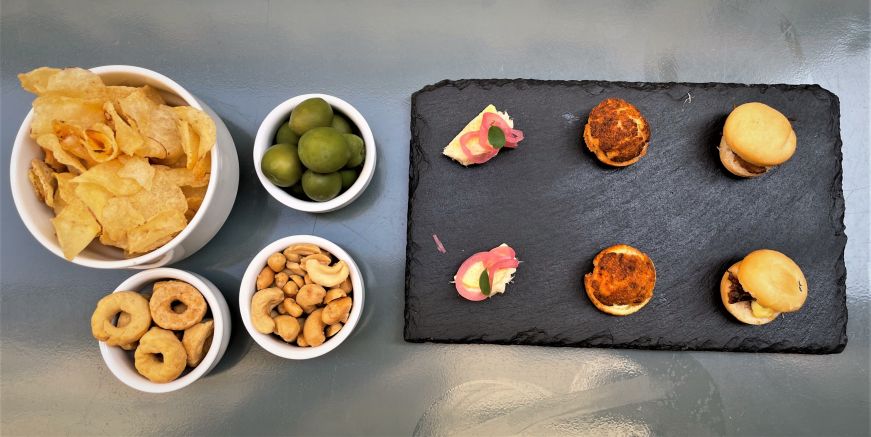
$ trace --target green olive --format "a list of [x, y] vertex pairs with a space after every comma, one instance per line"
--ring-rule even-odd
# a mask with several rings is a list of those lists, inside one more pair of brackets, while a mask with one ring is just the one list
[[332, 173], [342, 168], [348, 163], [350, 156], [350, 149], [346, 140], [339, 132], [330, 127], [319, 127], [310, 130], [301, 137], [299, 143], [299, 156], [302, 162], [307, 168], [319, 173]]
[[339, 172], [341, 176], [342, 180], [342, 191], [344, 191], [351, 187], [357, 179], [358, 175], [357, 171], [354, 169], [346, 169]]
[[303, 170], [297, 151], [297, 146], [290, 144], [277, 144], [267, 149], [261, 160], [261, 170], [266, 177], [275, 185], [281, 187], [288, 187], [294, 185], [300, 180]]
[[351, 123], [349, 122], [347, 118], [340, 114], [335, 113], [331, 122], [331, 126], [337, 130], [341, 133], [345, 134], [349, 134], [353, 132], [353, 128]]
[[302, 177], [302, 187], [306, 195], [313, 200], [321, 202], [327, 201], [333, 199], [340, 193], [342, 186], [342, 177], [338, 172], [334, 172], [327, 174], [322, 174], [307, 170]]
[[359, 136], [352, 134], [344, 134], [344, 137], [347, 142], [350, 152], [350, 157], [346, 165], [347, 168], [355, 168], [362, 164], [365, 156], [365, 152], [364, 141]]
[[314, 128], [330, 126], [333, 118], [333, 111], [331, 106], [324, 100], [320, 98], [311, 98], [302, 102], [293, 109], [290, 116], [289, 125], [293, 132], [301, 136], [308, 131]]
[[301, 183], [297, 183], [288, 189], [291, 195], [299, 199], [308, 201], [310, 200], [303, 190]]
[[290, 129], [289, 122], [284, 122], [280, 127], [277, 132], [275, 139], [275, 143], [280, 144], [289, 144], [296, 145], [298, 144], [299, 136]]

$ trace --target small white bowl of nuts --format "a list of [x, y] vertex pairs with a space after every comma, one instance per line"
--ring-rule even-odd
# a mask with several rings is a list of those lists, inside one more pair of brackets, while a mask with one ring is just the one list
[[364, 300], [364, 284], [359, 268], [349, 254], [337, 245], [325, 239], [309, 235], [296, 235], [280, 239], [267, 246], [256, 255], [248, 266], [241, 282], [239, 297], [240, 312], [246, 329], [255, 341], [266, 350], [280, 357], [297, 360], [314, 358], [332, 351], [349, 336], [361, 317]]

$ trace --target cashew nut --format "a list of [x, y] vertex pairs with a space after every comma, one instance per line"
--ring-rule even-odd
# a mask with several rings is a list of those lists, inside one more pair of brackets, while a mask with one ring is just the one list
[[315, 254], [311, 255], [302, 258], [300, 262], [299, 261], [300, 266], [305, 266], [308, 260], [315, 260], [325, 265], [331, 265], [332, 260], [329, 256], [322, 254]]
[[256, 330], [264, 334], [269, 334], [273, 332], [275, 328], [275, 323], [271, 315], [273, 309], [284, 300], [284, 294], [281, 289], [272, 287], [258, 291], [253, 295], [251, 305], [251, 321]]
[[280, 288], [282, 288], [288, 283], [289, 279], [289, 275], [287, 274], [282, 271], [280, 272], [275, 274], [274, 279], [274, 286]]
[[292, 342], [296, 340], [301, 329], [299, 323], [296, 318], [288, 315], [282, 315], [274, 318], [275, 326], [275, 333], [279, 335], [285, 342]]
[[299, 254], [295, 254], [290, 252], [286, 249], [283, 253], [287, 261], [294, 262], [298, 262], [301, 260], [301, 256]]
[[293, 262], [288, 261], [286, 264], [286, 268], [295, 275], [303, 276], [307, 273], [306, 272], [299, 263]]
[[267, 265], [276, 273], [282, 271], [287, 261], [285, 256], [281, 253], [274, 253], [268, 257], [267, 261]]
[[297, 345], [300, 347], [307, 347], [309, 346], [307, 342], [305, 340], [304, 335], [298, 335], [296, 339]]
[[279, 308], [283, 309], [286, 313], [294, 317], [300, 317], [304, 312], [303, 308], [292, 298], [285, 298]]
[[286, 315], [287, 313], [286, 309], [284, 308], [283, 304], [279, 304], [276, 308], [276, 312], [280, 315]]
[[352, 305], [352, 299], [349, 297], [342, 297], [331, 302], [323, 308], [322, 315], [323, 322], [328, 325], [333, 325], [345, 319], [349, 315]]
[[258, 275], [256, 281], [256, 290], [261, 290], [271, 286], [274, 281], [274, 276], [275, 274], [272, 269], [268, 267], [264, 267]]
[[325, 266], [314, 259], [306, 262], [305, 267], [313, 282], [324, 287], [333, 287], [341, 284], [349, 275], [349, 269], [347, 265], [344, 261], [339, 261], [335, 264], [331, 266]]
[[305, 284], [312, 284], [314, 283], [308, 274], [307, 273], [304, 277], [304, 280]]
[[288, 281], [284, 286], [282, 289], [286, 296], [291, 297], [295, 297], [299, 291], [299, 287], [296, 283], [292, 281]]
[[339, 332], [342, 329], [343, 325], [342, 323], [336, 323], [338, 324], [329, 325], [326, 330], [326, 335], [328, 338], [333, 336]]
[[347, 296], [346, 292], [340, 288], [332, 288], [326, 292], [323, 302], [325, 305], [336, 299]]
[[314, 244], [305, 243], [301, 244], [297, 244], [290, 246], [284, 250], [284, 254], [287, 255], [288, 253], [297, 255], [304, 256], [321, 253], [321, 248]]
[[298, 275], [294, 274], [290, 276], [290, 279], [296, 284], [298, 288], [302, 288], [306, 284], [302, 275]]
[[303, 335], [307, 344], [314, 347], [321, 345], [325, 340], [324, 330], [326, 326], [322, 319], [322, 309], [317, 309], [306, 319], [303, 330]]
[[347, 293], [351, 293], [353, 289], [352, 283], [350, 279], [350, 277], [348, 277], [340, 284], [340, 288], [344, 290]]
[[311, 284], [301, 287], [296, 297], [296, 303], [297, 303], [304, 308], [318, 305], [322, 303], [326, 292], [323, 287], [316, 284]]

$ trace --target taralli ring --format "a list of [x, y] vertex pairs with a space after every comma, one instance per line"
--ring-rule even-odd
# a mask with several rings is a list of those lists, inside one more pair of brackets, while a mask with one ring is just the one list
[[172, 331], [165, 330], [154, 326], [140, 339], [140, 343], [134, 354], [135, 366], [138, 372], [153, 382], [162, 383], [173, 381], [183, 373], [187, 363], [187, 357], [185, 349], [181, 342]]
[[[202, 320], [207, 310], [207, 305], [201, 293], [189, 284], [181, 281], [163, 281], [154, 283], [152, 297], [148, 304], [155, 324], [162, 328], [172, 330], [183, 330], [189, 328]], [[179, 302], [186, 306], [182, 312], [178, 313], [172, 307]]]
[[183, 335], [182, 342], [187, 355], [187, 365], [191, 367], [196, 367], [202, 360], [209, 348], [211, 344], [214, 331], [214, 320], [206, 320], [185, 330]]
[[[99, 301], [91, 319], [92, 334], [95, 338], [112, 346], [129, 345], [139, 340], [148, 330], [151, 325], [152, 318], [149, 309], [149, 302], [141, 295], [132, 291], [122, 291], [105, 296]], [[125, 323], [115, 324], [116, 316], [120, 317], [126, 313]]]

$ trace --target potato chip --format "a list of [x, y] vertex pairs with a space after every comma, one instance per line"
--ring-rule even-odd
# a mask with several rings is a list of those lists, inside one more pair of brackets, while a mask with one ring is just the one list
[[80, 68], [64, 68], [48, 78], [47, 86], [43, 94], [59, 95], [63, 96], [76, 97], [95, 96], [102, 92], [105, 86], [99, 76], [88, 70]]
[[146, 220], [133, 205], [129, 198], [121, 197], [116, 197], [108, 200], [103, 210], [102, 218], [103, 232], [109, 240], [116, 242], [116, 244], [124, 244], [127, 240], [127, 233], [134, 228], [146, 222]]
[[156, 171], [149, 163], [147, 159], [133, 156], [129, 157], [124, 156], [120, 159], [123, 165], [119, 171], [117, 172], [118, 176], [135, 180], [139, 185], [147, 190], [151, 190], [154, 176]]
[[80, 201], [86, 205], [101, 225], [105, 228], [105, 225], [102, 220], [103, 211], [105, 206], [112, 197], [113, 199], [113, 194], [97, 184], [84, 182], [86, 183], [74, 183], [74, 191], [75, 195]]
[[57, 237], [65, 258], [71, 260], [87, 247], [95, 237], [99, 234], [101, 227], [88, 209], [81, 203], [74, 203], [66, 206], [56, 217], [51, 220], [55, 230]]
[[102, 123], [96, 123], [84, 131], [86, 138], [84, 144], [87, 152], [91, 159], [97, 162], [105, 162], [113, 159], [117, 157], [119, 153], [119, 147], [115, 140], [114, 133], [110, 127]]
[[203, 186], [207, 185], [210, 178], [211, 166], [211, 154], [208, 154], [197, 162], [197, 163], [192, 171], [193, 173], [194, 180], [191, 186]]
[[119, 101], [120, 109], [141, 134], [144, 139], [144, 146], [137, 155], [144, 157], [150, 157], [170, 161], [174, 161], [184, 154], [181, 148], [181, 141], [174, 115], [170, 108], [159, 104], [152, 100], [144, 89], [140, 89]]
[[53, 170], [56, 172], [65, 172], [67, 169], [65, 165], [61, 163], [56, 159], [51, 151], [47, 149], [43, 149], [44, 155], [44, 160], [45, 164], [49, 166]]
[[98, 99], [85, 99], [62, 96], [47, 95], [36, 98], [33, 103], [34, 114], [31, 123], [31, 137], [36, 138], [42, 134], [53, 133], [52, 125], [53, 121], [60, 121], [84, 128], [105, 120], [102, 109], [103, 101]]
[[52, 77], [61, 71], [60, 69], [47, 67], [40, 67], [27, 73], [23, 73], [18, 75], [22, 88], [34, 94], [41, 95], [47, 91], [50, 78]]
[[123, 168], [123, 164], [118, 160], [107, 161], [94, 166], [84, 172], [73, 180], [75, 182], [85, 182], [94, 183], [100, 186], [114, 194], [120, 196], [127, 196], [135, 194], [143, 189], [136, 180], [119, 176], [118, 172]]
[[56, 189], [57, 183], [54, 177], [55, 172], [47, 165], [44, 162], [34, 158], [31, 162], [31, 168], [28, 173], [28, 177], [36, 193], [40, 200], [50, 207], [54, 206], [54, 194]]
[[187, 124], [190, 131], [191, 144], [185, 149], [184, 137], [182, 137], [182, 146], [187, 156], [187, 168], [192, 169], [195, 163], [201, 159], [209, 153], [214, 145], [216, 140], [216, 128], [214, 123], [211, 119], [205, 112], [189, 106], [179, 106], [172, 109], [179, 121], [179, 125]]
[[183, 213], [177, 211], [167, 210], [153, 217], [145, 223], [129, 231], [127, 235], [127, 253], [132, 254], [148, 252], [163, 245], [184, 229], [187, 223]]
[[186, 199], [188, 207], [185, 213], [186, 218], [190, 221], [202, 205], [207, 189], [207, 187], [181, 187], [182, 191]]
[[104, 111], [110, 120], [115, 130], [115, 139], [122, 153], [128, 155], [133, 155], [144, 146], [144, 140], [141, 134], [118, 114], [112, 101], [104, 103]]
[[147, 220], [164, 211], [172, 210], [183, 213], [187, 210], [187, 202], [183, 192], [175, 182], [166, 173], [158, 168], [154, 176], [151, 190], [141, 190], [134, 195], [128, 197], [132, 204], [143, 216]]
[[81, 173], [87, 170], [80, 160], [76, 157], [70, 154], [61, 147], [58, 137], [52, 134], [46, 134], [39, 136], [35, 141], [43, 148], [50, 151], [57, 160], [64, 165], [70, 167], [76, 171]]

